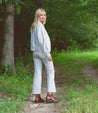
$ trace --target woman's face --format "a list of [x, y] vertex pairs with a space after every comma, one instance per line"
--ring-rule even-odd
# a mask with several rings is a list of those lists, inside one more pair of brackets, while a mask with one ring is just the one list
[[43, 23], [46, 19], [46, 13], [44, 12], [43, 11], [39, 17], [40, 22], [42, 22]]

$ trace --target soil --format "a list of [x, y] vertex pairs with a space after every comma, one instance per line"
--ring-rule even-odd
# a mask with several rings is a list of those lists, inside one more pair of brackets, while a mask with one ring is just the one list
[[94, 69], [93, 66], [86, 66], [82, 67], [82, 72], [87, 76], [91, 77], [94, 81], [98, 81], [98, 69]]

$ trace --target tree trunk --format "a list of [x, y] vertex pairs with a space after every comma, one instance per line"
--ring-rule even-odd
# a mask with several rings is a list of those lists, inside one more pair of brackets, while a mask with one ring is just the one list
[[10, 67], [9, 69], [13, 72], [15, 72], [14, 57], [14, 4], [6, 4], [5, 11], [5, 18], [4, 33], [4, 45], [2, 53], [2, 61], [1, 62], [3, 67], [5, 67], [7, 64], [9, 68]]

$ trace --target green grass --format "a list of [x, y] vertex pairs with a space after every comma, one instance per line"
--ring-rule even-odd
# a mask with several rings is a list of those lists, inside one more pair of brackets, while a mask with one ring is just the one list
[[11, 94], [12, 95], [16, 97], [17, 99], [17, 96], [22, 95], [22, 96], [26, 96], [31, 94], [31, 88], [33, 80], [33, 66], [32, 69], [30, 65], [28, 65], [24, 66], [21, 62], [20, 64], [17, 64], [16, 67], [16, 74], [15, 74], [11, 76], [9, 72], [8, 71], [2, 74], [1, 73], [0, 85], [1, 83], [0, 88], [0, 90], [4, 92], [5, 93]]
[[[63, 65], [58, 68], [63, 72], [63, 76], [65, 77], [65, 84], [66, 88], [64, 92], [63, 90], [63, 101], [64, 101], [63, 105], [64, 109], [64, 113], [98, 113], [98, 82], [95, 81], [91, 78], [90, 78], [81, 71], [81, 68], [84, 66], [92, 66], [95, 68], [93, 69], [98, 69], [98, 52], [96, 51], [93, 51], [89, 52], [82, 52], [72, 53], [72, 59], [78, 60], [77, 63], [71, 62], [73, 63], [67, 62], [65, 60], [65, 65], [64, 62], [64, 58], [63, 58], [65, 54], [70, 55], [71, 57], [71, 53], [66, 52], [68, 53], [62, 54], [60, 56], [60, 52], [58, 56], [57, 56], [59, 60], [61, 56], [62, 61], [60, 63], [59, 61], [55, 63], [59, 64], [59, 63]], [[57, 60], [56, 58], [55, 61]]]
[[98, 89], [97, 85], [98, 87], [98, 83], [94, 82], [93, 80], [88, 78], [89, 77], [74, 77], [73, 79], [72, 77], [68, 83], [67, 85], [66, 83], [67, 88], [65, 92], [65, 95], [63, 97], [65, 106], [64, 107], [65, 113], [98, 113]]
[[67, 93], [65, 97], [64, 95], [64, 99], [67, 104], [67, 106], [64, 106], [65, 112], [70, 113], [98, 113], [98, 88], [94, 87], [91, 85], [86, 85], [85, 88], [80, 87], [76, 88], [72, 86], [68, 89], [66, 93]]
[[0, 113], [19, 113], [20, 109], [21, 110], [23, 109], [20, 107], [23, 103], [24, 102], [16, 101], [12, 100], [14, 101], [6, 101], [0, 102]]
[[55, 64], [63, 64], [75, 62], [86, 61], [84, 60], [88, 61], [86, 60], [90, 61], [91, 60], [92, 61], [98, 59], [98, 50], [90, 50], [92, 51], [88, 50], [90, 51], [68, 51], [64, 52], [64, 51], [60, 53], [56, 53], [56, 52], [52, 55], [54, 56], [53, 59]]
[[19, 113], [20, 110], [22, 110], [21, 105], [25, 104], [24, 103], [23, 101], [25, 101], [27, 96], [32, 96], [32, 90], [33, 74], [33, 63], [31, 64], [24, 65], [23, 63], [19, 61], [19, 57], [16, 63], [16, 74], [13, 75], [13, 74], [8, 71], [7, 66], [6, 69], [3, 73], [1, 69], [0, 74], [0, 94], [2, 91], [4, 95], [7, 95], [7, 97], [0, 98], [0, 113]]
[[[93, 50], [89, 51], [70, 51], [58, 53], [56, 52], [52, 53], [53, 59], [55, 65], [60, 65], [60, 67], [59, 67], [63, 74], [62, 76], [66, 77], [65, 78], [65, 82], [66, 90], [62, 92], [65, 94], [62, 97], [64, 101], [63, 106], [65, 113], [97, 113], [98, 111], [98, 83], [94, 81], [90, 78], [85, 75], [84, 74], [81, 70], [82, 67], [85, 66], [92, 66], [95, 68], [93, 69], [98, 69], [98, 51], [96, 50]], [[23, 104], [26, 99], [27, 96], [32, 96], [32, 89], [33, 75], [34, 71], [32, 55], [30, 54], [26, 54], [25, 56], [21, 56], [21, 55], [15, 59], [16, 69], [16, 74], [13, 75], [13, 74], [8, 71], [7, 66], [5, 71], [0, 70], [0, 92], [2, 92], [6, 95], [7, 93], [7, 98], [4, 98], [0, 99], [0, 113], [9, 113], [18, 113], [21, 109], [21, 104]]]

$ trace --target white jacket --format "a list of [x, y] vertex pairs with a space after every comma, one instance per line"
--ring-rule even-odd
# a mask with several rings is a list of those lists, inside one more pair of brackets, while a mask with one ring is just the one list
[[34, 28], [32, 33], [31, 31], [31, 51], [37, 51], [44, 52], [42, 53], [46, 56], [50, 56], [51, 48], [51, 44], [49, 36], [44, 26], [40, 21]]

